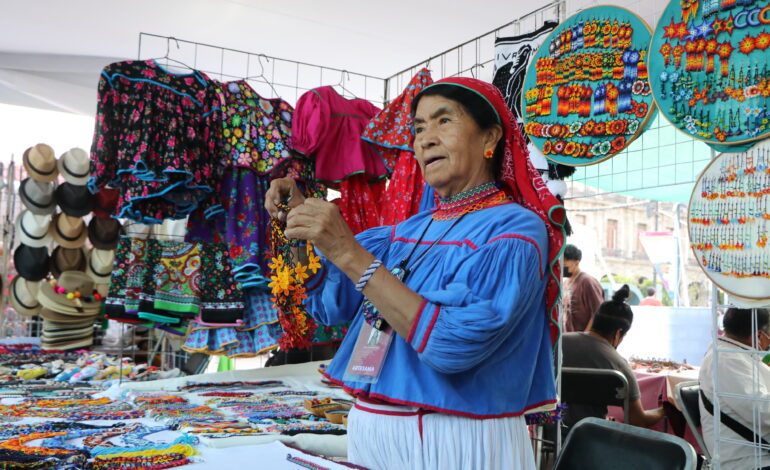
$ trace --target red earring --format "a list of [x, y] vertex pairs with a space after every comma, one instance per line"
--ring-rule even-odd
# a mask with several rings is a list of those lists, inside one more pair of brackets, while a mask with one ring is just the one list
[[489, 159], [493, 158], [494, 154], [494, 150], [492, 149], [486, 149], [484, 153], [484, 157], [485, 159]]

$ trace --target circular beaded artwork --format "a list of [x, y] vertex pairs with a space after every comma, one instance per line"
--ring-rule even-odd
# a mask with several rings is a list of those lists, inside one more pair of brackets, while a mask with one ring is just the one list
[[522, 102], [526, 134], [548, 159], [564, 165], [579, 166], [598, 163], [619, 153], [643, 132], [654, 110], [646, 63], [646, 57], [651, 35], [650, 28], [642, 19], [624, 8], [609, 6], [598, 6], [581, 11], [565, 20], [546, 38], [529, 65], [524, 84]]
[[[770, 136], [770, 112], [768, 108], [770, 97], [770, 77], [768, 69], [770, 38], [770, 6], [766, 1], [746, 0], [672, 0], [664, 11], [654, 32], [650, 48], [650, 81], [655, 99], [663, 115], [676, 127], [690, 136], [724, 151], [745, 150], [754, 141]], [[728, 145], [739, 146], [729, 149]]]
[[750, 299], [770, 299], [770, 249], [768, 237], [770, 228], [770, 142], [764, 141], [742, 153], [723, 153], [712, 160], [700, 176], [691, 196], [688, 212], [688, 222], [690, 242], [696, 259], [707, 276], [721, 289], [731, 294]]

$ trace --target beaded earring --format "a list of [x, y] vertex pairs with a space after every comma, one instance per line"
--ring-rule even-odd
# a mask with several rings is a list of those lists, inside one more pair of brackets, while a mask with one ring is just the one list
[[485, 159], [489, 159], [493, 158], [494, 154], [494, 150], [492, 149], [486, 149], [484, 152], [484, 157]]

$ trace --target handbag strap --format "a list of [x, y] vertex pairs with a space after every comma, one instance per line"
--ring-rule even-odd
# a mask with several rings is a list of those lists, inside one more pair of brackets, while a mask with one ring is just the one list
[[[760, 442], [764, 445], [770, 445], [765, 439], [759, 436], [746, 426], [724, 413], [720, 409], [720, 422], [723, 424], [746, 440], [752, 442]], [[713, 417], [714, 414], [714, 408], [712, 403], [705, 395], [701, 388], [699, 392], [705, 408]]]

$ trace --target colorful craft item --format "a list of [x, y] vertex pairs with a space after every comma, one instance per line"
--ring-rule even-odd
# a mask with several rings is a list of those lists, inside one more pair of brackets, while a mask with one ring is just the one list
[[556, 27], [545, 42], [549, 47], [540, 47], [529, 65], [522, 93], [522, 108], [525, 125], [524, 130], [534, 144], [548, 159], [561, 164], [576, 166], [598, 163], [619, 153], [643, 132], [655, 108], [648, 79], [647, 60], [650, 29], [641, 19], [629, 11], [619, 7], [599, 6], [584, 10], [572, 16]]
[[[292, 252], [296, 243], [291, 241], [284, 235], [285, 224], [274, 217], [271, 221], [270, 240], [271, 251], [270, 276], [271, 281], [269, 286], [272, 291], [274, 305], [279, 311], [279, 319], [284, 332], [278, 343], [282, 348], [287, 350], [291, 348], [306, 349], [310, 347], [316, 325], [315, 321], [308, 315], [303, 306], [303, 301], [306, 297], [305, 281], [315, 274], [321, 267], [320, 258], [315, 252], [311, 244], [307, 243], [304, 247], [308, 262], [306, 266], [294, 259]], [[287, 214], [290, 210], [287, 204], [279, 204], [279, 208]]]
[[712, 1], [700, 2], [704, 8], [698, 9], [698, 0], [681, 0], [683, 2], [671, 1], [663, 13], [653, 36], [650, 48], [650, 80], [655, 98], [664, 116], [677, 128], [692, 137], [705, 142], [721, 151], [732, 145], [734, 151], [746, 150], [753, 142], [770, 136], [770, 111], [770, 77], [766, 50], [770, 45], [770, 7], [751, 1], [723, 2], [731, 5], [722, 5]]
[[715, 284], [728, 293], [750, 299], [770, 299], [770, 250], [768, 246], [768, 234], [770, 225], [770, 144], [762, 142], [745, 152], [721, 154], [710, 163], [699, 178], [690, 200], [688, 215], [690, 242], [696, 258], [706, 274]]

